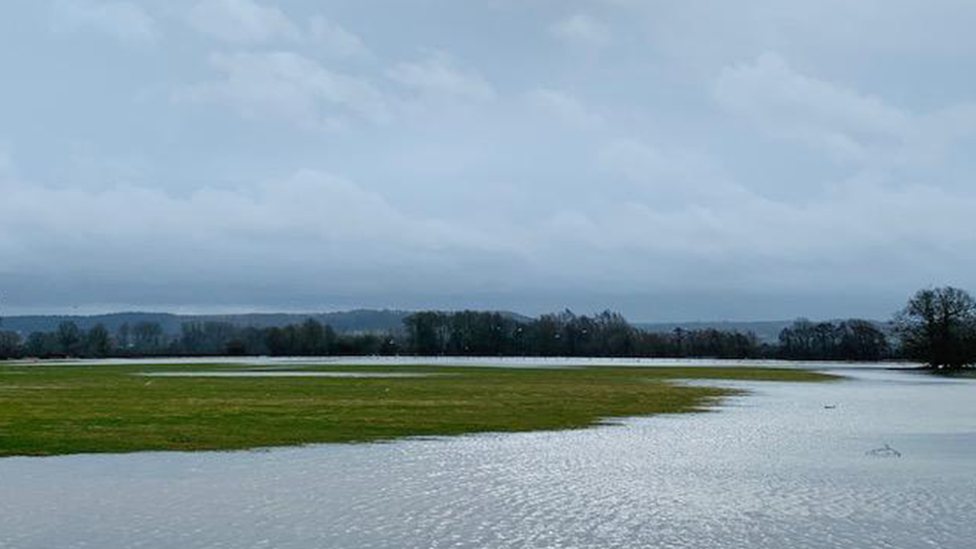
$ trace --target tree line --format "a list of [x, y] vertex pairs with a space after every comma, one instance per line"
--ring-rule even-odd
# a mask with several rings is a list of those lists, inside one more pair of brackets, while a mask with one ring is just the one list
[[529, 320], [493, 312], [466, 311], [456, 312], [424, 311], [406, 316], [401, 329], [378, 334], [337, 333], [333, 328], [314, 319], [281, 327], [244, 327], [221, 321], [186, 322], [177, 335], [167, 335], [156, 322], [123, 323], [114, 333], [101, 324], [84, 331], [72, 322], [62, 322], [55, 331], [31, 333], [23, 342], [16, 333], [0, 331], [0, 358], [199, 356], [366, 356], [370, 355], [481, 356], [704, 358], [869, 361], [896, 359], [918, 360], [939, 368], [956, 368], [976, 363], [976, 302], [967, 292], [954, 288], [920, 290], [894, 318], [888, 331], [866, 320], [851, 319], [838, 322], [812, 322], [801, 318], [782, 331], [776, 343], [761, 342], [752, 332], [677, 329], [667, 333], [645, 331], [631, 325], [622, 315], [609, 311], [589, 316], [566, 311]]
[[[184, 322], [178, 335], [168, 337], [157, 322], [124, 324], [113, 334], [101, 323], [85, 331], [71, 321], [61, 322], [55, 331], [31, 333], [23, 342], [15, 332], [0, 332], [0, 357], [81, 358], [177, 356], [333, 356], [404, 355], [435, 356], [638, 357], [790, 358], [807, 359], [815, 358], [877, 360], [887, 356], [877, 351], [881, 346], [866, 348], [859, 343], [885, 338], [880, 332], [850, 343], [846, 337], [838, 349], [822, 341], [822, 333], [839, 331], [831, 324], [799, 321], [785, 331], [779, 346], [760, 342], [754, 334], [707, 329], [699, 330], [677, 329], [668, 333], [644, 331], [631, 325], [620, 314], [607, 311], [593, 316], [577, 315], [569, 311], [524, 320], [494, 312], [415, 312], [404, 319], [403, 329], [381, 334], [342, 334], [312, 318], [298, 324], [270, 328], [242, 327], [224, 321]], [[871, 325], [862, 321], [852, 321], [841, 326], [857, 326], [866, 332]]]
[[754, 334], [713, 330], [676, 330], [670, 333], [660, 333], [641, 330], [632, 326], [620, 314], [608, 311], [592, 316], [579, 316], [569, 311], [543, 315], [532, 321], [521, 321], [496, 313], [466, 311], [457, 313], [434, 312], [418, 313], [405, 318], [405, 344], [410, 353], [419, 355], [470, 356], [550, 356], [585, 357], [676, 357], [709, 356], [720, 358], [746, 358], [762, 356], [765, 350]]
[[159, 323], [150, 321], [122, 325], [112, 334], [103, 324], [97, 324], [88, 330], [82, 330], [72, 321], [61, 322], [55, 331], [31, 333], [24, 341], [14, 332], [0, 332], [0, 358], [64, 358], [68, 357], [91, 358], [121, 358], [187, 356], [319, 356], [340, 355], [363, 356], [382, 354], [397, 354], [397, 349], [387, 349], [396, 340], [372, 334], [338, 334], [329, 326], [311, 318], [299, 324], [267, 328], [243, 327], [227, 322], [217, 321], [187, 322], [182, 324], [179, 335], [167, 335]]

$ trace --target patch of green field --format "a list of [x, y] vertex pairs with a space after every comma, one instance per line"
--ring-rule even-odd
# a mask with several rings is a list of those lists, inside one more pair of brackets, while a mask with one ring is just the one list
[[701, 411], [734, 390], [678, 385], [672, 380], [693, 379], [812, 382], [833, 379], [826, 375], [806, 371], [751, 368], [613, 368], [520, 369], [422, 366], [314, 367], [300, 369], [317, 371], [398, 372], [450, 374], [423, 378], [273, 378], [141, 377], [132, 374], [151, 372], [239, 370], [239, 366], [201, 364], [197, 365], [128, 365], [118, 366], [0, 365], [0, 457], [106, 452], [226, 450], [332, 442], [363, 442], [407, 437], [582, 428], [620, 417]]

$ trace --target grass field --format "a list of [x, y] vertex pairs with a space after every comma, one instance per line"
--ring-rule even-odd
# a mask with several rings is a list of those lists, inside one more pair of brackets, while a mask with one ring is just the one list
[[295, 367], [288, 370], [344, 372], [409, 372], [441, 375], [417, 378], [287, 378], [145, 377], [134, 374], [157, 372], [231, 372], [241, 368], [224, 364], [88, 366], [0, 364], [0, 457], [161, 450], [226, 450], [332, 442], [365, 442], [406, 437], [582, 428], [620, 417], [700, 411], [733, 390], [705, 387], [693, 387], [672, 383], [677, 379], [696, 379], [809, 382], [830, 380], [830, 376], [805, 371], [750, 368], [613, 368], [521, 369], [415, 366]]

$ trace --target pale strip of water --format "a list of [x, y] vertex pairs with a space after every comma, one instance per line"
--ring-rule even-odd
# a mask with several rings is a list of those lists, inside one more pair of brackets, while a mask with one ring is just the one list
[[231, 378], [249, 377], [310, 378], [314, 377], [321, 378], [339, 378], [360, 379], [383, 378], [409, 378], [440, 377], [446, 374], [426, 373], [382, 372], [332, 372], [310, 371], [285, 371], [275, 370], [269, 371], [248, 370], [244, 371], [225, 371], [149, 372], [134, 374], [143, 377], [198, 377]]
[[853, 367], [864, 368], [899, 369], [918, 368], [920, 364], [907, 362], [861, 363], [841, 363], [818, 361], [745, 360], [694, 358], [652, 358], [524, 357], [449, 357], [382, 356], [352, 357], [327, 356], [323, 357], [201, 357], [154, 358], [134, 359], [76, 359], [14, 362], [10, 364], [65, 365], [149, 365], [172, 364], [227, 364], [260, 367], [287, 367], [311, 365], [337, 365], [392, 366], [415, 365], [466, 366], [484, 366], [518, 368], [583, 366], [696, 367], [760, 367], [821, 370]]

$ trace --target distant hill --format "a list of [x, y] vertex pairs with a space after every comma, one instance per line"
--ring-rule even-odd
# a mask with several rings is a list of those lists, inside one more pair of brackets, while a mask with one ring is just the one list
[[[311, 318], [331, 327], [339, 333], [384, 333], [402, 329], [404, 319], [414, 311], [358, 309], [349, 311], [324, 313], [262, 313], [207, 315], [183, 315], [167, 313], [139, 312], [128, 312], [94, 315], [29, 315], [4, 317], [0, 320], [2, 329], [17, 332], [24, 336], [34, 332], [52, 332], [61, 322], [71, 321], [84, 330], [89, 330], [97, 324], [102, 324], [111, 332], [117, 332], [120, 326], [126, 323], [132, 326], [140, 322], [154, 322], [159, 324], [166, 335], [179, 335], [183, 323], [213, 321], [230, 323], [242, 327], [269, 328], [301, 323]], [[506, 317], [525, 322], [532, 318], [511, 312], [500, 312]]]
[[264, 328], [299, 323], [311, 318], [331, 326], [338, 332], [346, 333], [365, 332], [384, 332], [400, 329], [404, 318], [412, 312], [397, 310], [363, 310], [340, 312], [304, 314], [286, 313], [264, 313], [213, 315], [181, 315], [166, 313], [130, 312], [95, 315], [36, 315], [3, 317], [2, 329], [27, 334], [34, 332], [47, 332], [55, 330], [60, 322], [72, 321], [85, 331], [100, 323], [115, 333], [123, 323], [131, 325], [141, 322], [156, 322], [162, 327], [165, 334], [172, 335], [179, 334], [182, 323], [214, 321], [228, 322], [238, 326]]

